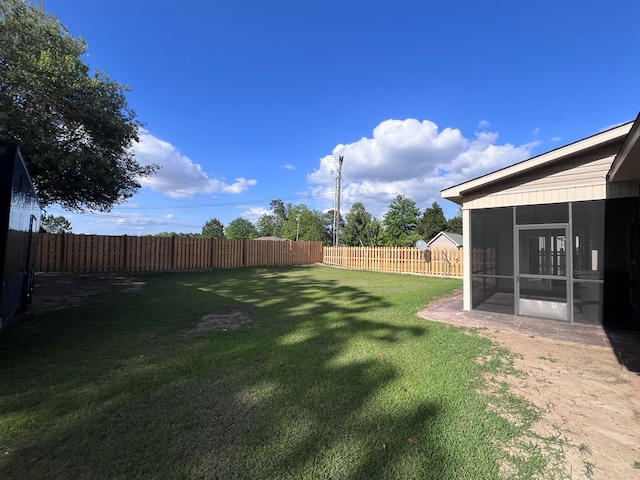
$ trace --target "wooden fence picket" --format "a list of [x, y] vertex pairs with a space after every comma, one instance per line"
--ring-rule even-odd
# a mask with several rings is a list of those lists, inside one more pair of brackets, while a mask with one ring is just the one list
[[[324, 247], [318, 242], [235, 240], [181, 237], [123, 236], [108, 236], [65, 234], [59, 235], [40, 233], [36, 258], [37, 270], [44, 272], [64, 272], [79, 273], [127, 271], [131, 272], [277, 266], [319, 263], [347, 268], [374, 271], [462, 277], [463, 273], [463, 249], [432, 247], [423, 252], [413, 247]], [[472, 269], [490, 267], [495, 260], [495, 252], [474, 250], [472, 254]]]
[[132, 272], [249, 267], [253, 266], [278, 266], [320, 263], [323, 258], [323, 245], [319, 242], [306, 242], [214, 239], [181, 237], [123, 236], [108, 236], [65, 234], [60, 235], [40, 233], [36, 255], [36, 270], [43, 272], [62, 272], [79, 273], [127, 271]]
[[453, 248], [431, 247], [423, 252], [414, 247], [348, 247], [324, 247], [323, 264], [353, 269], [387, 272], [463, 277], [463, 248]]

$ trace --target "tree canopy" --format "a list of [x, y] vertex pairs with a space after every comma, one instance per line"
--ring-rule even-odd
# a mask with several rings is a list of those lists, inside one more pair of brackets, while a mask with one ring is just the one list
[[71, 232], [72, 229], [71, 224], [64, 216], [55, 216], [51, 214], [44, 214], [41, 219], [40, 228], [40, 232], [48, 233], [53, 234], [62, 234]]
[[421, 219], [418, 230], [424, 240], [430, 240], [442, 231], [447, 230], [448, 224], [443, 211], [439, 204], [434, 201], [430, 208], [426, 208]]
[[330, 217], [325, 213], [315, 210], [313, 210], [301, 217], [301, 232], [299, 240], [302, 241], [309, 241], [320, 242], [326, 245], [330, 245], [332, 238], [331, 232], [333, 220], [333, 213]]
[[367, 211], [362, 203], [356, 201], [345, 216], [345, 222], [342, 230], [341, 243], [352, 246], [378, 246], [383, 243], [382, 236], [382, 226], [380, 221], [376, 219]]
[[203, 225], [202, 230], [202, 237], [207, 238], [214, 238], [219, 239], [224, 238], [224, 227], [222, 223], [216, 218], [212, 218]]
[[256, 226], [259, 236], [277, 236], [277, 228], [275, 216], [268, 214], [263, 214], [258, 218], [256, 222]]
[[257, 237], [257, 231], [253, 223], [246, 219], [241, 217], [239, 217], [230, 222], [225, 229], [225, 237], [228, 239], [249, 239]]
[[463, 233], [463, 226], [462, 211], [461, 207], [460, 207], [455, 217], [453, 217], [447, 221], [447, 231], [449, 232], [461, 234]]
[[399, 194], [389, 205], [389, 209], [383, 219], [385, 243], [390, 246], [410, 246], [414, 244], [416, 240], [420, 238], [416, 231], [418, 224], [420, 211], [415, 202], [409, 198]]
[[140, 123], [124, 96], [128, 88], [112, 80], [103, 72], [91, 72], [81, 57], [87, 52], [84, 39], [74, 37], [57, 18], [45, 12], [43, 6], [20, 0], [0, 0], [0, 138], [18, 143], [43, 205], [57, 203], [68, 209], [77, 211], [92, 210], [108, 211], [112, 206], [129, 198], [140, 188], [139, 178], [153, 174], [157, 166], [141, 166], [135, 159], [130, 147], [138, 138]]

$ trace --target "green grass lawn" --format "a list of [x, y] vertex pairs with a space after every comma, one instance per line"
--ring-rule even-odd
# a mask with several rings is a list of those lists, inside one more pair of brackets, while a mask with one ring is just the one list
[[[421, 319], [414, 314], [435, 298], [461, 288], [460, 280], [353, 271], [314, 266], [306, 267], [136, 275], [147, 283], [141, 291], [105, 292], [78, 306], [20, 317], [0, 335], [0, 479], [127, 479], [131, 478], [226, 479], [499, 479], [498, 465], [509, 461], [505, 448], [520, 436], [529, 423], [507, 421], [487, 406], [509, 400], [508, 393], [490, 392], [483, 378], [509, 367], [509, 355], [485, 338], [464, 333], [459, 329]], [[193, 335], [187, 332], [205, 315], [234, 307], [248, 313], [254, 323], [239, 329]], [[511, 478], [532, 478], [546, 469], [545, 456], [536, 454], [514, 463]], [[530, 406], [514, 406], [519, 413], [534, 416]]]

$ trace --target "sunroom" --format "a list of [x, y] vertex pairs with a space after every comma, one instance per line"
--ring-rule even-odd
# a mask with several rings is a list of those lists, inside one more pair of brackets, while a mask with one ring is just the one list
[[635, 120], [486, 175], [443, 190], [441, 196], [462, 206], [464, 239], [464, 309], [552, 319], [563, 322], [603, 325], [615, 328], [640, 329], [638, 298], [639, 256], [640, 136], [640, 116]]

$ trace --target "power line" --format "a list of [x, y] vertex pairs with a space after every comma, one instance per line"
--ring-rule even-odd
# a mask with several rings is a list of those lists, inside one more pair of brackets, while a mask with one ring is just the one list
[[[231, 202], [209, 203], [193, 203], [189, 205], [181, 204], [161, 206], [149, 206], [145, 207], [124, 205], [117, 207], [121, 209], [150, 210], [155, 209], [183, 209], [209, 207], [218, 207], [242, 205], [260, 205], [275, 200], [272, 198], [268, 199]], [[323, 192], [325, 193], [281, 197], [280, 200], [294, 200], [319, 197], [332, 195], [334, 192]]]
[[[159, 220], [107, 213], [95, 212], [82, 212], [74, 215], [81, 216], [94, 217], [115, 220], [122, 220], [134, 224], [138, 224], [142, 226], [150, 225], [172, 227], [193, 228], [200, 229], [202, 225], [197, 225]], [[211, 203], [204, 203], [192, 205], [158, 206], [141, 207], [131, 206], [119, 206], [118, 209], [152, 210], [183, 208], [191, 208], [214, 207], [241, 205], [259, 205], [272, 200], [258, 200], [231, 202]], [[326, 193], [302, 195], [283, 197], [280, 199], [289, 200], [320, 197], [330, 195], [334, 192], [326, 192]], [[46, 210], [56, 213], [69, 213], [61, 207], [50, 207]]]
[[[74, 215], [102, 218], [112, 220], [123, 220], [129, 223], [143, 225], [141, 226], [148, 225], [167, 226], [174, 227], [197, 228], [199, 229], [203, 225], [198, 225], [174, 222], [169, 222], [161, 220], [122, 215], [103, 213], [92, 212], [88, 213], [80, 213]], [[58, 213], [67, 213], [62, 209], [56, 208], [52, 208], [49, 210]]]

